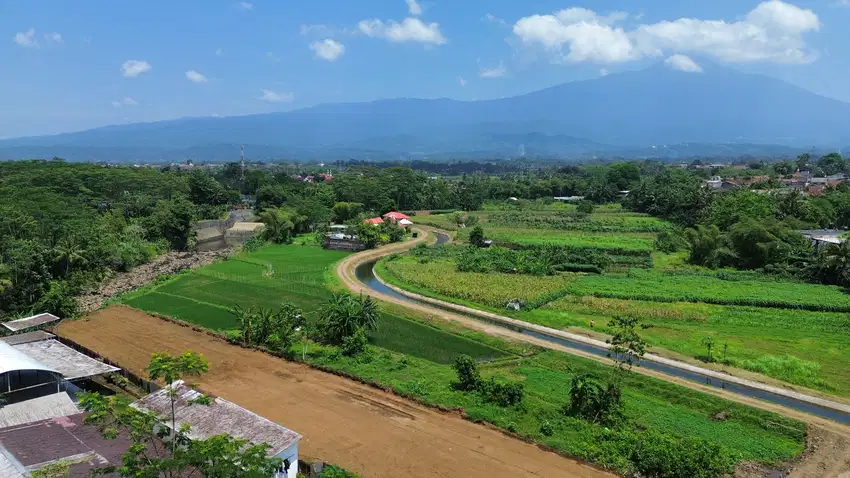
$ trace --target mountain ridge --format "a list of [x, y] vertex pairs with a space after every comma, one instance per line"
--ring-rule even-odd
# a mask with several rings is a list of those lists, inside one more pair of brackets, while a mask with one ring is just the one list
[[[761, 144], [766, 154], [779, 148], [789, 153], [815, 146], [829, 148], [850, 144], [850, 132], [841, 126], [850, 116], [850, 103], [818, 95], [775, 78], [741, 72], [706, 62], [703, 73], [684, 73], [662, 65], [593, 79], [562, 84], [512, 97], [476, 101], [406, 98], [384, 99], [367, 102], [327, 103], [291, 111], [229, 117], [203, 117], [107, 126], [83, 131], [0, 141], [0, 158], [45, 150], [63, 157], [63, 151], [91, 150], [81, 156], [117, 155], [113, 160], [149, 159], [149, 152], [160, 150], [164, 160], [206, 148], [202, 161], [221, 155], [211, 146], [227, 144], [253, 144], [269, 156], [261, 159], [342, 159], [385, 159], [443, 157], [510, 157], [583, 158], [603, 155], [634, 154], [673, 145], [721, 145], [734, 156], [738, 142], [750, 154]], [[699, 155], [699, 148], [688, 147], [683, 154]]]

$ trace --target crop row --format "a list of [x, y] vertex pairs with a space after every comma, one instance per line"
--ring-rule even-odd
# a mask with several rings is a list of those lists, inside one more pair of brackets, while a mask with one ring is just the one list
[[838, 287], [790, 282], [750, 280], [725, 280], [708, 275], [698, 274], [689, 275], [683, 274], [669, 275], [655, 271], [633, 270], [624, 275], [582, 276], [570, 284], [569, 292], [576, 295], [660, 302], [699, 302], [712, 304], [776, 308], [831, 312], [850, 312], [850, 296]]
[[405, 283], [420, 287], [444, 296], [471, 301], [492, 307], [503, 308], [509, 301], [518, 300], [525, 304], [524, 308], [532, 308], [555, 299], [563, 294], [573, 277], [560, 275], [544, 277], [510, 274], [491, 273], [457, 272], [453, 263], [446, 261], [435, 261], [422, 264], [411, 258], [403, 258], [386, 262], [386, 269], [396, 277]]

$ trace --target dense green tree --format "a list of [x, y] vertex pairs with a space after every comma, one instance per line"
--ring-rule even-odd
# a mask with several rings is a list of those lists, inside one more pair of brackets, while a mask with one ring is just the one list
[[189, 198], [197, 205], [219, 205], [228, 203], [229, 197], [224, 187], [213, 177], [202, 170], [195, 169], [191, 172], [188, 179], [189, 191]]
[[827, 175], [832, 175], [843, 172], [847, 168], [844, 160], [840, 153], [830, 153], [817, 160], [817, 166]]

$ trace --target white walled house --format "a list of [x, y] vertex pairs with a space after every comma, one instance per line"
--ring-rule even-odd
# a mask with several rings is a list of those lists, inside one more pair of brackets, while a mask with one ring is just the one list
[[189, 403], [202, 394], [186, 385], [181, 379], [171, 385], [147, 396], [133, 403], [134, 408], [153, 413], [163, 418], [164, 425], [170, 426], [171, 406], [171, 399], [168, 392], [169, 387], [176, 392], [175, 413], [175, 424], [178, 429], [186, 425], [190, 426], [189, 439], [202, 439], [224, 434], [256, 444], [266, 443], [270, 446], [269, 456], [277, 457], [288, 462], [289, 466], [275, 474], [274, 478], [296, 478], [298, 467], [298, 444], [303, 436], [222, 398], [215, 398], [210, 405], [195, 404]]

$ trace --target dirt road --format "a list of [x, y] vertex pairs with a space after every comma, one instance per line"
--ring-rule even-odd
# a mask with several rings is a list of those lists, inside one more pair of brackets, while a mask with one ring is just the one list
[[499, 431], [469, 422], [456, 415], [436, 411], [362, 384], [253, 351], [240, 348], [205, 334], [120, 306], [113, 306], [96, 312], [81, 320], [60, 324], [57, 333], [100, 354], [141, 376], [153, 352], [180, 353], [189, 349], [202, 354], [211, 362], [210, 371], [200, 379], [200, 387], [210, 393], [223, 397], [302, 434], [301, 455], [337, 464], [367, 477], [450, 477], [513, 478], [517, 476], [602, 478], [615, 476], [574, 460], [567, 459], [505, 435]]

